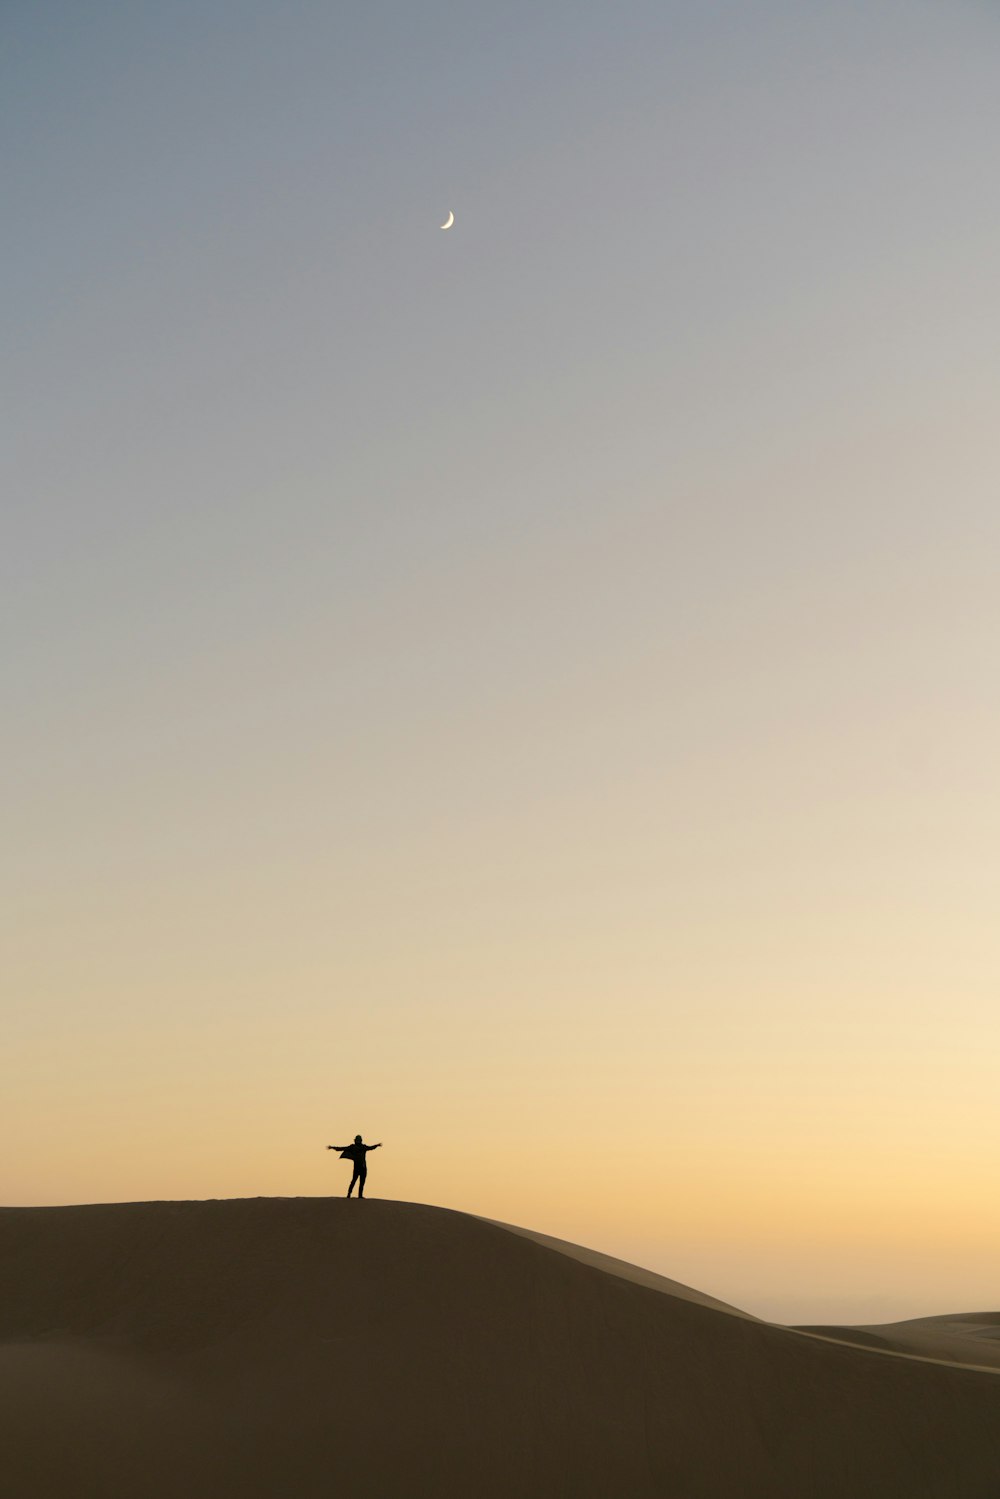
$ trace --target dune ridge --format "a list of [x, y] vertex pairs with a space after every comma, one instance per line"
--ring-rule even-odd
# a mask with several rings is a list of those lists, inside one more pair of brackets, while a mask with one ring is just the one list
[[982, 1369], [1000, 1369], [1000, 1312], [968, 1312], [934, 1316], [891, 1323], [848, 1326], [803, 1326], [799, 1330], [813, 1335], [902, 1355]]
[[449, 1210], [408, 1203], [297, 1198], [0, 1209], [0, 1439], [7, 1491], [18, 1499], [203, 1496], [208, 1499], [430, 1496], [627, 1499], [994, 1499], [1000, 1492], [1000, 1381], [991, 1370], [925, 1361], [767, 1324], [689, 1288], [574, 1245]]

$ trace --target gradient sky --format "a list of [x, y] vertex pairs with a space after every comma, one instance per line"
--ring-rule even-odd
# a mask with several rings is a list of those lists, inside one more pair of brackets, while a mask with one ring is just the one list
[[509, 0], [505, 2], [13, 1], [0, 14], [4, 338], [2, 583], [4, 740], [2, 1200], [13, 1203], [341, 1192], [347, 1171], [321, 1148], [359, 1132], [383, 1141], [372, 1192], [481, 1212], [619, 1253], [768, 1317], [869, 1320], [998, 1305], [1000, 765], [1000, 325], [1000, 13], [993, 4], [907, 0]]

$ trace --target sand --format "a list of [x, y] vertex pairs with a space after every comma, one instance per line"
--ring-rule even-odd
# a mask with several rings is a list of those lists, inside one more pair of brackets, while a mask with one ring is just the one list
[[973, 1367], [1000, 1370], [1000, 1312], [967, 1312], [892, 1323], [854, 1326], [821, 1326], [802, 1328], [806, 1332], [858, 1345]]
[[[0, 1487], [6, 1499], [159, 1499], [182, 1495], [218, 1499], [459, 1496], [463, 1499], [639, 1499], [995, 1499], [1000, 1493], [1000, 1375], [912, 1353], [897, 1330], [881, 1349], [836, 1341], [853, 1330], [827, 1328], [822, 1336], [773, 1326], [665, 1279], [571, 1245], [444, 1209], [377, 1200], [257, 1199], [1, 1210], [0, 1215]], [[988, 1337], [938, 1328], [936, 1336], [989, 1344]]]

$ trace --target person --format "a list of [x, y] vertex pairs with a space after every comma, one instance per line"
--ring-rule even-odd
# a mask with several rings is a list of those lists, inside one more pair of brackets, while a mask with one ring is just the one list
[[381, 1147], [381, 1142], [371, 1145], [364, 1144], [359, 1133], [351, 1145], [343, 1146], [328, 1145], [327, 1149], [339, 1151], [342, 1158], [353, 1161], [353, 1173], [346, 1197], [351, 1197], [356, 1182], [358, 1186], [358, 1198], [363, 1199], [367, 1171], [366, 1158], [367, 1152]]

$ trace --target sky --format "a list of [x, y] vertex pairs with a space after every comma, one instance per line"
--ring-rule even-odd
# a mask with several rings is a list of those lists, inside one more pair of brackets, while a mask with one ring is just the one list
[[354, 1137], [385, 1141], [369, 1176], [373, 1195], [432, 1202], [524, 1225], [632, 1259], [768, 1318], [872, 1321], [997, 1305], [1000, 812], [999, 326], [1000, 11], [972, 0], [545, 0], [316, 3], [12, 0], [0, 14], [3, 353], [1, 590], [4, 751], [0, 971], [4, 1002], [1, 1201], [13, 1204], [343, 1192], [348, 1169], [322, 1148]]

